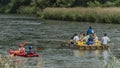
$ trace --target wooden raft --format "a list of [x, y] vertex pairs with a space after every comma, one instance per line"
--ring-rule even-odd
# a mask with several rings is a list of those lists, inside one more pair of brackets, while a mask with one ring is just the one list
[[72, 47], [75, 49], [84, 50], [105, 50], [109, 48], [109, 46], [101, 46], [103, 45], [99, 46], [92, 46], [86, 45], [88, 46], [76, 46]]
[[73, 44], [66, 44], [64, 43], [60, 45], [62, 46], [60, 47], [65, 48], [75, 49], [84, 50], [106, 50], [110, 47], [107, 45], [106, 46], [102, 45], [98, 46], [94, 45], [87, 45], [81, 46]]

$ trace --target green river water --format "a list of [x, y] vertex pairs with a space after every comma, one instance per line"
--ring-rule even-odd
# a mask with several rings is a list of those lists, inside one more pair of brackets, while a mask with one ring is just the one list
[[[12, 63], [11, 68], [14, 68], [17, 63], [18, 67], [19, 68], [61, 68], [105, 68], [104, 65], [105, 65], [104, 61], [109, 64], [111, 65], [112, 64], [111, 60], [112, 61], [110, 52], [107, 50], [101, 51], [97, 50], [93, 51], [84, 51], [68, 49], [60, 49], [59, 47], [63, 40], [69, 40], [71, 36], [75, 33], [78, 33], [82, 32], [86, 33], [87, 28], [90, 26], [92, 26], [94, 30], [97, 34], [100, 40], [103, 35], [103, 33], [107, 33], [111, 40], [111, 44], [115, 47], [110, 49], [112, 55], [118, 58], [120, 57], [120, 25], [118, 24], [103, 24], [84, 22], [78, 22], [62, 21], [44, 20], [39, 20], [34, 17], [25, 16], [11, 15], [0, 15], [0, 54], [3, 56], [9, 56], [8, 54], [8, 50], [11, 49], [18, 49], [18, 45], [19, 43], [23, 43], [24, 41], [28, 41], [28, 45], [26, 45], [25, 46], [26, 50], [28, 46], [29, 45], [33, 45], [33, 48], [37, 54], [41, 54], [39, 58], [29, 58], [19, 57], [15, 57], [11, 60], [16, 60], [23, 61], [21, 62], [25, 64], [21, 67], [21, 63], [19, 62], [10, 62]], [[43, 50], [37, 50], [37, 49], [39, 47]], [[108, 68], [112, 68], [114, 67], [110, 67]]]

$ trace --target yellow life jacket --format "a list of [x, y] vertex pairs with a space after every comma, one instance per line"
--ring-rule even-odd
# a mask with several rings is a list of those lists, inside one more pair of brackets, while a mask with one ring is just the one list
[[100, 41], [96, 41], [93, 43], [97, 46], [101, 46], [101, 42]]
[[77, 44], [79, 46], [84, 46], [84, 42], [82, 41], [78, 41]]

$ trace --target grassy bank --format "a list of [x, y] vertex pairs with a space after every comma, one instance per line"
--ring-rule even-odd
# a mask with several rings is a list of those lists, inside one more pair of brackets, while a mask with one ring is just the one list
[[117, 24], [116, 23], [120, 24], [120, 8], [115, 7], [111, 8], [102, 8], [96, 7], [98, 8], [47, 8], [42, 11], [44, 12], [38, 12], [37, 14], [39, 18], [47, 19], [60, 20], [75, 21], [80, 21], [89, 22], [93, 22], [108, 23], [113, 23]]

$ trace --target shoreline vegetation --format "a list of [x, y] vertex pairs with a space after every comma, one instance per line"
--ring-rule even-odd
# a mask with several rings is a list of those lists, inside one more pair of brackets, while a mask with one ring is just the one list
[[87, 8], [79, 7], [75, 7], [73, 8], [46, 8], [41, 12], [37, 12], [37, 17], [41, 19], [45, 19], [56, 20], [71, 21], [87, 22], [92, 22], [97, 23], [95, 22], [102, 23], [107, 23], [120, 24], [120, 8], [118, 7], [112, 7], [106, 8], [96, 7], [92, 8], [88, 7]]
[[120, 24], [120, 19], [119, 21], [120, 15], [120, 0], [1, 0], [0, 3], [0, 13], [11, 14], [18, 14], [25, 15], [36, 16], [40, 19], [45, 19], [56, 20], [71, 21], [86, 22], [90, 22], [107, 23]]

